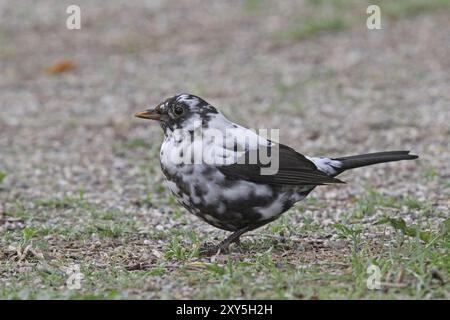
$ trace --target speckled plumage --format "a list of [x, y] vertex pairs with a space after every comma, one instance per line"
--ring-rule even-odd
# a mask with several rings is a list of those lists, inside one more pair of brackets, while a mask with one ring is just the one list
[[[179, 141], [171, 129], [165, 126], [165, 138], [161, 148], [160, 158], [162, 170], [167, 179], [167, 185], [177, 199], [187, 210], [213, 226], [230, 231], [236, 231], [250, 225], [252, 229], [276, 219], [296, 202], [302, 200], [315, 186], [288, 186], [268, 185], [239, 179], [226, 175], [219, 170], [218, 166], [203, 163], [197, 164], [173, 164], [169, 156], [173, 152], [181, 152], [185, 147], [184, 143], [191, 143], [185, 140]], [[190, 103], [189, 107], [197, 112], [203, 108], [210, 111], [200, 115], [203, 121], [197, 118], [199, 113], [182, 122], [174, 123], [171, 127], [175, 129], [194, 130], [192, 118], [196, 118], [202, 123], [202, 127], [206, 129], [213, 127], [221, 130], [241, 128], [238, 134], [250, 135], [254, 138], [254, 133], [229, 121], [208, 104], [196, 97], [185, 95], [179, 95], [169, 103]], [[202, 143], [203, 150], [214, 147], [209, 140], [203, 139]], [[256, 146], [257, 142], [254, 140], [250, 145]]]
[[[220, 244], [219, 249], [226, 250], [231, 242], [237, 241], [242, 233], [259, 227], [273, 221], [299, 201], [303, 199], [318, 185], [343, 182], [334, 177], [345, 170], [375, 163], [416, 158], [403, 151], [398, 151], [331, 159], [329, 158], [305, 157], [292, 149], [259, 136], [254, 132], [230, 121], [206, 101], [194, 95], [180, 94], [166, 100], [153, 109], [137, 114], [139, 117], [159, 120], [165, 136], [160, 153], [160, 158], [162, 170], [167, 179], [167, 185], [181, 205], [189, 211], [206, 222], [218, 228], [235, 232]], [[261, 175], [260, 170], [263, 165], [259, 163], [243, 163], [238, 161], [253, 151], [263, 147], [279, 151], [279, 169], [275, 175]], [[229, 141], [233, 141], [232, 146], [205, 134], [202, 139], [196, 139], [197, 134], [212, 131], [219, 133]], [[209, 153], [209, 162], [201, 157]]]

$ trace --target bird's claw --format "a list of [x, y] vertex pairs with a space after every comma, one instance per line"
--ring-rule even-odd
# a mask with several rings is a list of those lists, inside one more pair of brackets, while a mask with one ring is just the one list
[[201, 256], [212, 256], [218, 254], [225, 254], [229, 253], [229, 245], [222, 244], [216, 245], [209, 243], [207, 243], [200, 247], [199, 252]]

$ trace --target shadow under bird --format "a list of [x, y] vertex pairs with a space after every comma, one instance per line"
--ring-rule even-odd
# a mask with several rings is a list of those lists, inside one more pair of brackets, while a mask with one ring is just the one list
[[[275, 142], [258, 135], [253, 131], [230, 121], [214, 107], [200, 97], [189, 94], [180, 94], [165, 100], [155, 107], [135, 114], [136, 117], [155, 120], [159, 122], [164, 132], [164, 139], [160, 152], [161, 168], [167, 180], [167, 184], [179, 203], [192, 213], [213, 226], [233, 233], [216, 246], [209, 247], [206, 252], [227, 252], [231, 242], [239, 243], [240, 235], [260, 227], [278, 218], [297, 202], [303, 200], [316, 186], [343, 183], [336, 176], [347, 170], [385, 162], [417, 159], [417, 155], [410, 155], [408, 151], [390, 151], [332, 158], [304, 156], [288, 146]], [[251, 154], [265, 147], [270, 155], [271, 150], [276, 150], [278, 170], [273, 174], [264, 174], [262, 170], [268, 166], [260, 160], [248, 161]], [[234, 141], [225, 144], [223, 140], [207, 138], [195, 139], [196, 132], [211, 130], [223, 134], [227, 141]], [[192, 161], [192, 156], [209, 153], [213, 161]], [[188, 152], [190, 161], [179, 161]]]

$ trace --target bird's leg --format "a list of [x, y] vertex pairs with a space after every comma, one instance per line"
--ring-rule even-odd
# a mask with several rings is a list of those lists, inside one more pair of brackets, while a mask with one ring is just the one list
[[234, 242], [235, 243], [240, 244], [240, 239], [239, 239], [241, 235], [250, 230], [250, 227], [247, 226], [236, 231], [229, 236], [218, 244], [219, 245], [203, 249], [202, 252], [204, 254], [215, 254], [219, 252], [220, 253], [227, 253], [228, 251], [229, 245]]
[[221, 252], [227, 252], [228, 250], [229, 245], [234, 242], [235, 243], [240, 244], [240, 236], [244, 233], [248, 231], [249, 230], [248, 226], [243, 228], [236, 231], [224, 240], [223, 241], [219, 243], [218, 248]]

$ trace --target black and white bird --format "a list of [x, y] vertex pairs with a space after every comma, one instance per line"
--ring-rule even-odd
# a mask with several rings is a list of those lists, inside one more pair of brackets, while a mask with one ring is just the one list
[[[160, 159], [162, 170], [167, 179], [167, 185], [176, 198], [187, 210], [213, 226], [233, 233], [213, 249], [225, 253], [231, 243], [238, 242], [241, 235], [264, 225], [278, 218], [297, 202], [302, 200], [317, 186], [344, 182], [335, 177], [346, 170], [386, 162], [416, 159], [417, 155], [410, 155], [408, 151], [391, 151], [333, 158], [317, 157], [307, 157], [287, 146], [258, 135], [254, 131], [236, 124], [228, 119], [214, 107], [200, 97], [189, 94], [180, 94], [167, 99], [155, 107], [135, 114], [136, 117], [159, 121], [165, 136], [160, 152]], [[250, 154], [265, 147], [270, 155], [271, 150], [277, 150], [277, 171], [273, 174], [262, 173], [268, 165], [259, 160], [249, 162]], [[221, 132], [226, 139], [218, 139], [203, 134], [199, 140], [195, 138], [198, 132], [212, 130], [216, 135]], [[200, 157], [200, 162], [193, 159], [209, 153], [209, 161]]]

